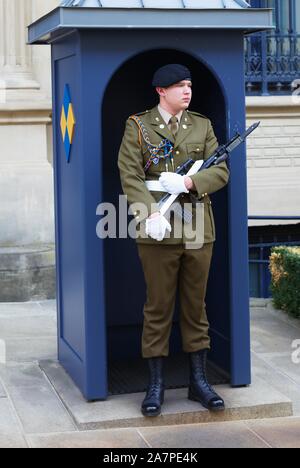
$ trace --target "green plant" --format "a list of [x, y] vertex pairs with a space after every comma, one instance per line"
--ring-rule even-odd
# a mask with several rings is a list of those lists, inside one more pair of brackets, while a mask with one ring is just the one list
[[270, 258], [270, 270], [272, 277], [271, 286], [271, 290], [275, 307], [285, 311], [296, 318], [300, 318], [300, 247], [283, 247], [273, 247]]

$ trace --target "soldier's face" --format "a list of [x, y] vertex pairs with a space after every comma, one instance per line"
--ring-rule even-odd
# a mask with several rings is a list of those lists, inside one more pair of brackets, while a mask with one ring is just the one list
[[188, 109], [192, 98], [192, 84], [190, 80], [185, 80], [171, 86], [167, 88], [158, 88], [157, 91], [161, 98], [168, 107], [172, 109], [178, 113], [179, 111]]

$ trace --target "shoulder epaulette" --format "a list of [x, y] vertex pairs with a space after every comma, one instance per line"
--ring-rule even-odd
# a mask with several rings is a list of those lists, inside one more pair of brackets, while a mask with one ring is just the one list
[[135, 116], [139, 116], [144, 115], [150, 112], [148, 111], [150, 110], [148, 110], [138, 113], [134, 114]]
[[209, 118], [204, 115], [193, 111], [186, 111], [190, 114], [195, 115], [199, 117], [201, 117], [207, 119]]

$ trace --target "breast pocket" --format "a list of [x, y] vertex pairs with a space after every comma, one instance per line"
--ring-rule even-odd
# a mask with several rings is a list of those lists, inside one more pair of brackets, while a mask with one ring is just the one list
[[204, 157], [204, 143], [189, 143], [191, 144], [187, 144], [187, 153], [189, 157], [191, 157], [196, 160], [199, 159], [203, 159]]

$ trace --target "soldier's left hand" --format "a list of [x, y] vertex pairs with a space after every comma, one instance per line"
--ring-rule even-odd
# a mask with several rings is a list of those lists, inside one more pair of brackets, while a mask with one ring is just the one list
[[189, 193], [189, 191], [186, 186], [185, 181], [185, 176], [171, 172], [163, 172], [160, 177], [159, 181], [166, 191], [170, 194], [174, 195], [178, 195], [182, 193]]

